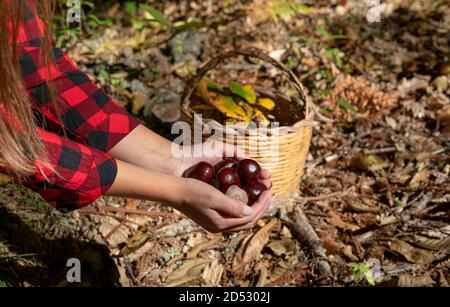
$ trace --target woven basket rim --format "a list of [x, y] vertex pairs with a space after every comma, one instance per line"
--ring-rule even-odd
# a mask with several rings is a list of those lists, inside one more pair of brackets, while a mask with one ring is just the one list
[[[312, 117], [310, 114], [309, 118], [304, 118], [291, 125], [285, 125], [277, 127], [272, 127], [262, 128], [272, 133], [281, 130], [285, 131], [288, 133], [294, 133], [298, 132], [304, 128], [313, 127], [316, 122], [313, 115]], [[226, 126], [219, 122], [213, 119], [202, 118], [202, 126], [209, 125], [213, 124], [215, 129], [220, 129], [224, 130], [229, 129], [239, 132], [240, 130], [244, 130], [247, 132], [257, 132], [259, 128], [255, 129], [249, 128], [240, 129]], [[182, 112], [190, 118], [195, 121], [183, 108]]]
[[[304, 106], [300, 106], [298, 101], [294, 101], [298, 106], [303, 108], [303, 113], [305, 117], [292, 125], [285, 125], [273, 128], [271, 127], [263, 128], [270, 132], [278, 130], [289, 130], [288, 133], [292, 133], [300, 131], [303, 127], [311, 127], [314, 125], [315, 109], [306, 89], [296, 75], [290, 70], [285, 67], [282, 63], [271, 57], [258, 48], [251, 48], [249, 49], [233, 50], [219, 55], [212, 59], [200, 68], [195, 76], [190, 79], [186, 84], [182, 99], [181, 110], [187, 117], [195, 121], [194, 118], [195, 112], [190, 106], [190, 98], [200, 82], [207, 73], [226, 59], [237, 56], [248, 56], [257, 58], [272, 65], [283, 72], [283, 73], [296, 89], [299, 95], [298, 99], [305, 104]], [[207, 120], [210, 122], [216, 122], [218, 125], [217, 129], [228, 129], [222, 124], [215, 120], [202, 118], [202, 125], [207, 125]], [[246, 128], [242, 130], [251, 132], [256, 129]], [[238, 131], [236, 128], [232, 130]], [[288, 97], [292, 100], [294, 98]]]

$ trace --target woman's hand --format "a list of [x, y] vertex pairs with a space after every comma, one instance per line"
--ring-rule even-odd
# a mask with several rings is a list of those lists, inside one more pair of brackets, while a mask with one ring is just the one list
[[273, 197], [271, 189], [270, 174], [268, 170], [262, 169], [260, 182], [268, 188], [251, 208], [245, 204], [230, 198], [213, 187], [200, 181], [181, 177], [185, 170], [201, 161], [206, 161], [213, 165], [220, 161], [223, 156], [235, 156], [241, 160], [244, 156], [237, 150], [230, 146], [211, 142], [194, 146], [191, 153], [196, 153], [196, 149], [202, 148], [200, 155], [191, 154], [184, 157], [174, 157], [172, 144], [167, 140], [157, 135], [143, 126], [139, 126], [109, 152], [118, 160], [118, 172], [115, 182], [107, 194], [113, 196], [136, 198], [156, 201], [168, 204], [185, 214], [206, 229], [213, 232], [238, 231], [244, 229], [252, 228], [267, 210], [272, 201]]
[[[273, 195], [271, 190], [272, 184], [270, 180], [271, 173], [267, 169], [262, 169], [261, 172], [260, 182], [268, 188], [259, 198], [252, 208], [243, 203], [230, 198], [215, 188], [201, 181], [193, 179], [187, 179], [184, 205], [178, 209], [207, 230], [213, 232], [227, 232], [253, 228], [258, 220], [262, 217], [269, 207], [273, 199]], [[192, 166], [202, 161], [205, 161], [213, 165], [221, 161], [224, 156], [234, 156], [240, 159], [245, 158], [242, 154], [229, 145], [218, 144], [218, 146], [205, 146], [205, 144], [200, 144], [203, 148], [204, 156], [180, 158], [176, 160], [173, 174], [180, 177], [184, 172]], [[209, 147], [208, 151], [204, 149]]]
[[184, 179], [186, 183], [183, 195], [185, 196], [183, 203], [179, 206], [173, 206], [178, 210], [186, 215], [207, 230], [211, 232], [230, 232], [253, 228], [257, 222], [267, 210], [273, 200], [273, 196], [270, 190], [263, 192], [255, 204], [251, 207], [239, 201], [230, 198], [213, 187], [201, 181], [193, 179]]
[[[156, 201], [167, 204], [183, 213], [210, 232], [229, 232], [252, 228], [263, 215], [271, 204], [273, 197], [271, 190], [264, 191], [255, 204], [251, 207], [227, 196], [212, 186], [196, 179], [186, 178], [155, 172], [118, 160], [118, 171], [115, 182], [106, 195]], [[261, 181], [269, 187], [270, 182], [266, 179]]]

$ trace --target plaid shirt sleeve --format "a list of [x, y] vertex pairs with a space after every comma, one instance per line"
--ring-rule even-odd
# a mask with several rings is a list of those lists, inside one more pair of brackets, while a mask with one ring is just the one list
[[21, 182], [26, 186], [37, 192], [53, 207], [64, 213], [75, 210], [92, 203], [99, 197], [108, 191], [115, 179], [117, 172], [116, 160], [109, 155], [95, 148], [68, 139], [56, 134], [40, 128], [38, 128], [38, 133], [45, 146], [47, 153], [49, 165], [40, 165], [41, 161], [36, 161], [36, 168], [41, 167], [44, 173], [38, 172]]
[[[31, 101], [46, 130], [40, 128], [39, 133], [46, 148], [54, 174], [49, 173], [47, 180], [38, 174], [28, 179], [25, 184], [35, 190], [54, 207], [64, 211], [75, 209], [91, 203], [107, 191], [113, 183], [117, 172], [115, 160], [107, 152], [141, 123], [121, 107], [93, 83], [86, 74], [82, 73], [66, 54], [60, 49], [52, 46], [52, 59], [49, 70], [42, 62], [44, 23], [38, 16], [33, 0], [28, 0], [27, 10], [18, 32], [17, 47], [24, 82]], [[57, 114], [50, 103], [49, 82], [54, 84], [60, 109]], [[65, 130], [67, 138], [57, 135], [63, 129]]]

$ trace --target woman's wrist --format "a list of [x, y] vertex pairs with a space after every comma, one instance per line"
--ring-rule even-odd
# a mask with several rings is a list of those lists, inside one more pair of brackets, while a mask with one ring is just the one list
[[175, 169], [176, 160], [172, 153], [172, 143], [168, 140], [156, 134], [142, 125], [141, 125], [136, 128], [109, 152], [112, 156], [119, 160], [153, 171], [166, 174], [173, 174]]
[[185, 200], [184, 197], [187, 190], [187, 179], [157, 172], [125, 162], [117, 160], [117, 165], [118, 169], [116, 178], [107, 195], [112, 196], [134, 198], [160, 202], [168, 204], [176, 208], [181, 207]]

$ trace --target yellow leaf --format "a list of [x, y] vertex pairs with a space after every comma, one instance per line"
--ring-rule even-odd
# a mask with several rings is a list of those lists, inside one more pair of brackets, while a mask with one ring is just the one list
[[270, 121], [267, 118], [260, 110], [255, 110], [255, 118], [266, 127], [268, 127], [270, 125]]
[[248, 98], [250, 103], [253, 104], [255, 103], [256, 99], [256, 94], [254, 88], [250, 85], [244, 85], [243, 87], [247, 92]]
[[254, 115], [255, 109], [251, 106], [247, 104], [244, 104], [244, 108], [246, 113], [247, 119], [247, 123], [250, 122]]
[[268, 98], [259, 98], [257, 104], [268, 110], [273, 110], [275, 106], [275, 102], [272, 99]]
[[210, 103], [210, 99], [208, 91], [208, 81], [202, 79], [199, 83], [196, 90], [197, 95], [201, 97], [204, 101]]
[[229, 118], [237, 119], [238, 120], [245, 121], [247, 116], [246, 112], [228, 96], [224, 96], [220, 95], [215, 98], [216, 99], [211, 99], [210, 102], [215, 108], [224, 114]]

